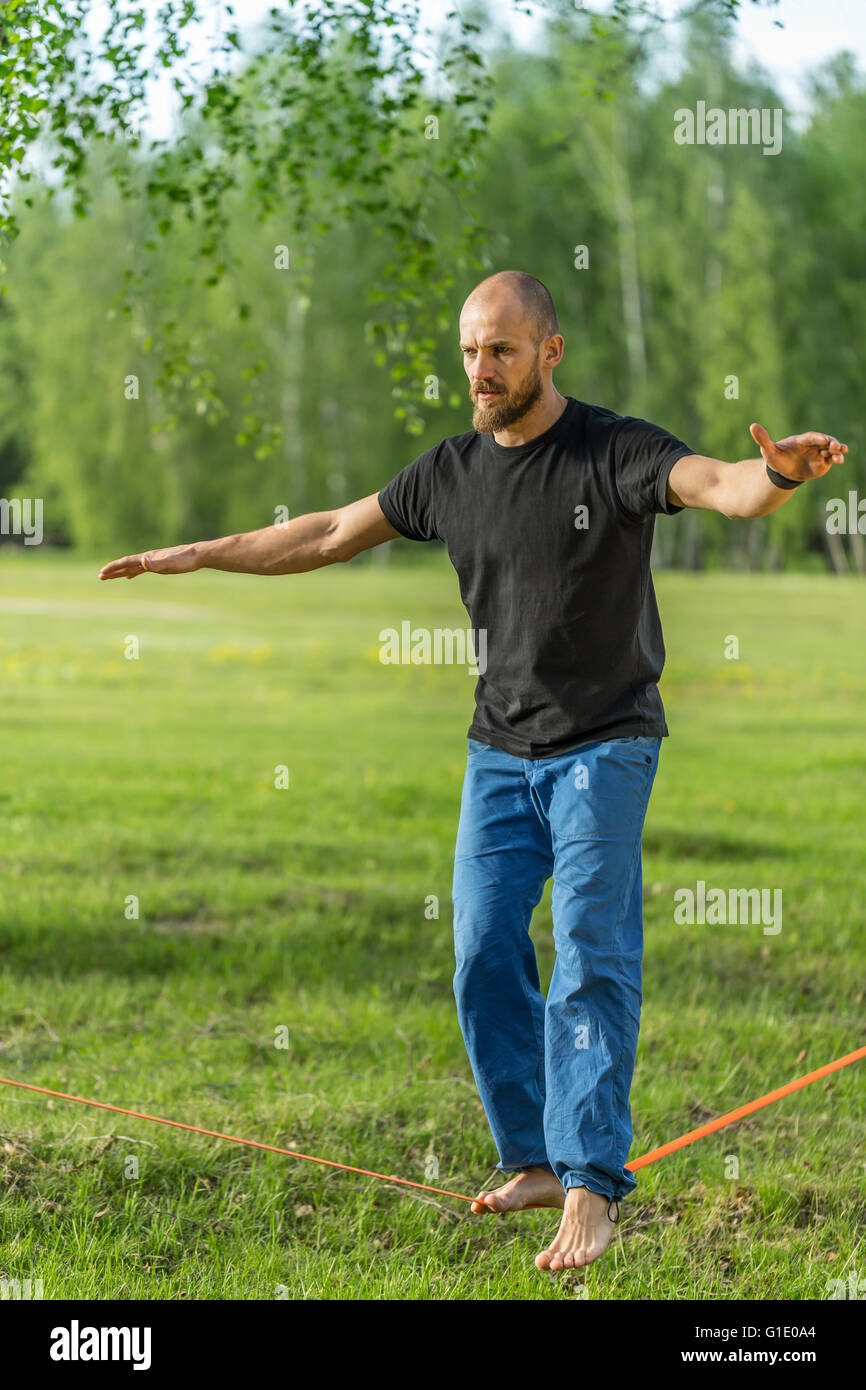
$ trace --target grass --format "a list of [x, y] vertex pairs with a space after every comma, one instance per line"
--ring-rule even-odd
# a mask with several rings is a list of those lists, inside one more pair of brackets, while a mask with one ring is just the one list
[[[0, 558], [3, 776], [0, 786], [0, 1074], [469, 1193], [488, 1181], [496, 1158], [459, 1035], [451, 990], [450, 881], [474, 677], [454, 667], [385, 667], [377, 660], [382, 627], [469, 625], [444, 555], [401, 568], [360, 562], [304, 576], [268, 579], [214, 574], [98, 585], [95, 561], [5, 550]], [[554, 1280], [531, 1262], [556, 1227], [552, 1214], [476, 1219], [458, 1202], [409, 1195], [373, 1181], [0, 1086], [0, 1278], [41, 1279], [45, 1299], [825, 1299], [831, 1279], [866, 1274], [863, 1107], [866, 1070], [858, 1064], [642, 1171], [606, 1258]], [[656, 580], [669, 654], [663, 689], [670, 726], [645, 830], [645, 1009], [632, 1100], [637, 1154], [863, 1044], [865, 878], [862, 874], [866, 588], [852, 578], [659, 574]], [[781, 887], [784, 928], [674, 924], [673, 892], [701, 878], [710, 886]], [[544, 977], [551, 971], [550, 884], [532, 925]], [[730, 635], [739, 638], [739, 660], [723, 656]], [[277, 766], [289, 768], [289, 788], [274, 787]], [[139, 659], [124, 658], [127, 638], [138, 637]]]

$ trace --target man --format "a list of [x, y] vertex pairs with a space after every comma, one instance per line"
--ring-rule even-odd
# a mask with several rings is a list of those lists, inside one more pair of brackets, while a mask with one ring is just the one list
[[[655, 515], [695, 507], [738, 518], [765, 516], [789, 500], [797, 486], [842, 462], [848, 446], [817, 432], [773, 442], [762, 425], [750, 426], [762, 457], [728, 463], [697, 454], [665, 429], [560, 395], [552, 380], [565, 346], [550, 293], [533, 275], [508, 270], [488, 277], [471, 292], [460, 315], [460, 342], [473, 405], [473, 430], [427, 449], [380, 491], [339, 509], [298, 517], [285, 526], [128, 556], [104, 567], [102, 579], [209, 569], [287, 575], [341, 562], [396, 536], [445, 542], [474, 629], [486, 631], [486, 666], [477, 683], [454, 862], [455, 992], [461, 1029], [507, 1182], [480, 1194], [471, 1208], [479, 1214], [549, 1206], [563, 1210], [557, 1236], [535, 1263], [553, 1271], [586, 1265], [605, 1251], [618, 1215], [618, 1201], [637, 1185], [626, 1164], [632, 1137], [629, 1097], [639, 1031], [642, 947], [641, 836], [662, 740], [668, 732], [657, 684], [665, 656], [649, 565]], [[547, 997], [542, 996], [529, 921], [550, 875], [556, 962]]]

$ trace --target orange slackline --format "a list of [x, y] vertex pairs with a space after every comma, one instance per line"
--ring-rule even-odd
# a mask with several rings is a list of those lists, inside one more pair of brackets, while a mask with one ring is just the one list
[[862, 1047], [771, 1092], [701, 1126], [681, 1136], [625, 1165], [631, 1171], [637, 1170], [723, 1127], [856, 1061], [866, 1058], [866, 1047]]
[[51, 1096], [84, 1104], [208, 1136], [305, 1160], [343, 1170], [426, 1191], [435, 1192], [462, 1200], [472, 1202], [474, 1198], [399, 1178], [308, 1155], [295, 1151], [201, 1128], [192, 1125], [123, 1108], [102, 1102], [70, 1095], [34, 1085], [0, 1077], [0, 1084], [6, 1084], [27, 1089]]
[[[447, 1190], [305, 1154], [296, 1151], [213, 1131], [176, 1121], [6, 1078], [0, 1077], [0, 1083], [75, 1102], [219, 1139], [308, 1161], [419, 1190], [436, 1193], [471, 1203], [475, 1198]], [[859, 1049], [705, 1124], [625, 1165], [629, 1170], [636, 1171], [679, 1149], [856, 1061], [866, 1058], [866, 1046]]]

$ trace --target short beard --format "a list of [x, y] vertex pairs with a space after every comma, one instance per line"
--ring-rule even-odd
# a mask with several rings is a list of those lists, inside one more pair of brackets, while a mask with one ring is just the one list
[[491, 402], [474, 401], [473, 426], [476, 432], [493, 434], [506, 428], [526, 415], [543, 395], [543, 380], [537, 361], [515, 390], [497, 395]]

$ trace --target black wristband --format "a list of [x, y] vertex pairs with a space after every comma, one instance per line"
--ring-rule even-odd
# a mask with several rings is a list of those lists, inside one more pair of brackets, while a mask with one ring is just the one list
[[793, 489], [801, 485], [804, 480], [795, 480], [785, 476], [774, 470], [767, 463], [766, 471], [769, 478], [776, 486], [788, 490]]

